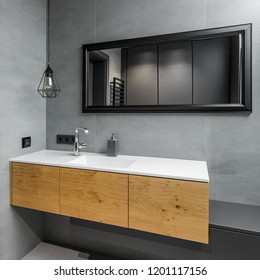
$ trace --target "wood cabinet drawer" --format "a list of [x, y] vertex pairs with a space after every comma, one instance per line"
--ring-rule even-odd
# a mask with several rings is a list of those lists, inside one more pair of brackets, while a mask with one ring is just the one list
[[11, 188], [11, 204], [14, 205], [32, 209], [54, 213], [59, 213], [59, 167], [54, 167], [46, 166], [30, 164], [18, 163], [11, 163], [10, 169], [12, 173]]
[[122, 174], [73, 169], [64, 168], [60, 168], [60, 214], [73, 217], [124, 227], [128, 227], [128, 175]]
[[206, 183], [168, 179], [129, 175], [129, 228], [185, 239], [204, 243], [208, 243], [208, 206], [208, 184]]

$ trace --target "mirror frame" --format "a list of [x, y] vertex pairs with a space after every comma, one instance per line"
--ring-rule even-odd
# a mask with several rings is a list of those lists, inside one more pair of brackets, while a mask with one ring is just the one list
[[[232, 26], [209, 29], [178, 33], [146, 37], [122, 40], [113, 41], [89, 44], [82, 45], [83, 55], [83, 80], [82, 103], [82, 113], [113, 113], [117, 112], [138, 113], [150, 112], [167, 113], [174, 113], [179, 112], [183, 113], [192, 112], [241, 112], [252, 113], [252, 24], [250, 23], [246, 24]], [[244, 46], [242, 54], [242, 85], [241, 104], [220, 104], [198, 105], [189, 104], [181, 105], [156, 105], [124, 106], [86, 106], [87, 98], [87, 84], [88, 80], [86, 76], [88, 71], [88, 52], [107, 49], [138, 46], [161, 43], [179, 41], [199, 39], [216, 38], [224, 36], [238, 35], [243, 34], [243, 46]]]

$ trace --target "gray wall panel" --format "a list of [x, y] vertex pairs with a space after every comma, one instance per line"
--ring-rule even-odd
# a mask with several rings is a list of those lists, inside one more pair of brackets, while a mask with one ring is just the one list
[[96, 38], [97, 42], [114, 40], [147, 36], [177, 32], [204, 28], [206, 20], [206, 0], [162, 0], [158, 1], [154, 0], [96, 0]]
[[[32, 1], [34, 0], [0, 0], [0, 32], [1, 36], [0, 47], [0, 84], [1, 88], [0, 99], [0, 142], [2, 145], [0, 156], [0, 259], [20, 259], [43, 239], [44, 233], [44, 224], [45, 218], [43, 213], [19, 208], [11, 207], [9, 201], [9, 159], [24, 154], [46, 148], [46, 100], [40, 97], [37, 91], [37, 87], [45, 67], [45, 51], [46, 41], [45, 26], [46, 18], [44, 1], [40, 0]], [[21, 137], [32, 136], [32, 147], [22, 150], [21, 145]]]

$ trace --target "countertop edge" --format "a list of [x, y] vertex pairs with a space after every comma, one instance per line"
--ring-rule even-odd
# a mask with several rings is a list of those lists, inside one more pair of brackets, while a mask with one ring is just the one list
[[[9, 162], [20, 163], [35, 164], [49, 166], [53, 166], [63, 168], [73, 168], [77, 169], [107, 172], [125, 174], [127, 174], [139, 176], [145, 176], [159, 178], [173, 179], [187, 181], [191, 181], [205, 183], [209, 183], [209, 177], [205, 178], [187, 177], [182, 176], [165, 174], [152, 172], [136, 171], [118, 168], [110, 168], [98, 167], [98, 168], [90, 166], [86, 166], [78, 164], [72, 164], [65, 162], [58, 163], [56, 162], [49, 162], [47, 161], [45, 162], [41, 160], [36, 160], [24, 159], [23, 157], [25, 157], [29, 155], [46, 152], [60, 152], [62, 155], [62, 152], [67, 153], [72, 153], [68, 151], [50, 150], [42, 150], [40, 151], [27, 154], [14, 158], [9, 159]], [[170, 158], [157, 158], [160, 159], [169, 159], [170, 161]], [[127, 156], [127, 154], [126, 157], [136, 157], [134, 156]], [[143, 157], [141, 158], [145, 158], [149, 159], [149, 157]], [[92, 154], [98, 155], [98, 153], [94, 153]], [[205, 161], [206, 167], [207, 169], [207, 165]], [[121, 156], [125, 156], [125, 155], [121, 155]], [[21, 159], [18, 158], [22, 157]]]

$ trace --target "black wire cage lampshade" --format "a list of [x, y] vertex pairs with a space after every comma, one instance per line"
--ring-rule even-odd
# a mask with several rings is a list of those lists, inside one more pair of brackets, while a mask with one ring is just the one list
[[53, 71], [49, 63], [50, 52], [49, 41], [49, 27], [50, 7], [50, 0], [46, 0], [46, 55], [47, 67], [43, 74], [39, 84], [38, 89], [37, 89], [41, 96], [45, 98], [53, 98], [57, 97], [61, 90], [58, 83]]
[[40, 83], [38, 87], [38, 91], [42, 97], [47, 98], [53, 98], [57, 97], [61, 90], [58, 83], [53, 71], [50, 66], [49, 63], [45, 71], [42, 76]]

